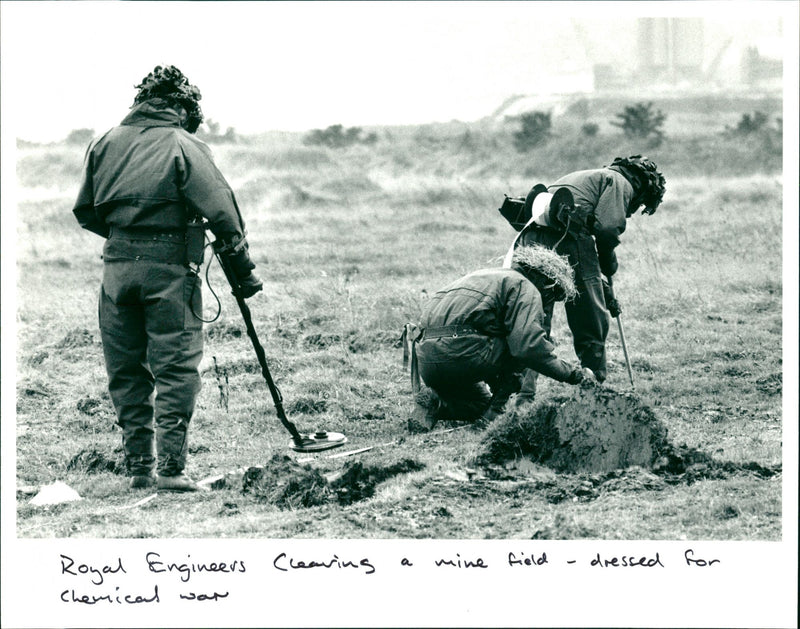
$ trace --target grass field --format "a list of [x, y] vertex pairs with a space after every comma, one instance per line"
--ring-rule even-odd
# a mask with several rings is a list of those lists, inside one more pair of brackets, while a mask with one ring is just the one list
[[[780, 103], [759, 101], [739, 111], [691, 110], [681, 131], [652, 151], [607, 130], [589, 140], [572, 131], [579, 116], [593, 116], [592, 104], [555, 121], [564, 133], [526, 155], [513, 151], [510, 123], [448, 124], [378, 130], [378, 142], [336, 150], [305, 146], [301, 135], [275, 134], [212, 147], [246, 217], [251, 247], [265, 290], [248, 303], [290, 418], [303, 432], [321, 428], [343, 432], [350, 438], [343, 450], [377, 446], [352, 457], [328, 458], [336, 450], [310, 457], [290, 451], [236, 306], [215, 263], [208, 282], [222, 301], [220, 318], [207, 326], [202, 390], [190, 434], [189, 474], [199, 479], [266, 462], [281, 453], [332, 476], [357, 462], [381, 470], [411, 459], [420, 469], [396, 475], [376, 485], [374, 496], [350, 503], [282, 509], [229, 486], [199, 495], [162, 495], [140, 507], [121, 509], [147, 495], [128, 492], [125, 478], [114, 471], [121, 460], [120, 439], [107, 389], [95, 309], [101, 273], [101, 239], [81, 230], [71, 214], [84, 146], [21, 146], [18, 157], [17, 529], [19, 537], [170, 537], [764, 540], [781, 539], [782, 435], [782, 179], [780, 149], [772, 140], [722, 138], [721, 128], [757, 107], [778, 115]], [[588, 475], [518, 470], [501, 479], [486, 477], [468, 466], [483, 433], [447, 424], [430, 434], [409, 434], [410, 388], [398, 339], [404, 322], [416, 320], [426, 296], [468, 271], [499, 264], [515, 233], [496, 210], [505, 194], [523, 196], [534, 182], [551, 180], [570, 170], [608, 164], [614, 156], [646, 151], [666, 174], [668, 192], [656, 216], [630, 219], [619, 253], [620, 270], [616, 279], [638, 393], [669, 430], [670, 439], [736, 465], [735, 472], [666, 479], [643, 469], [619, 473], [614, 484]], [[33, 488], [62, 479], [84, 497], [83, 501], [43, 508], [28, 505]], [[609, 334], [609, 386], [623, 391], [629, 384], [616, 328]], [[560, 356], [575, 358], [562, 309], [557, 309], [553, 332]], [[543, 382], [541, 398], [568, 393], [566, 384]], [[208, 284], [204, 291], [206, 317], [217, 312]], [[779, 472], [766, 476], [747, 470], [753, 462]]]

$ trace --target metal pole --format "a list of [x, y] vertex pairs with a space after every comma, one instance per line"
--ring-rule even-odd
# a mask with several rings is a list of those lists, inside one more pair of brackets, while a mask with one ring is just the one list
[[[631, 385], [631, 389], [635, 391], [635, 387], [633, 379], [632, 367], [628, 351], [621, 318], [619, 314], [615, 318], [617, 322], [619, 334], [624, 355], [628, 374]], [[612, 280], [611, 277], [607, 277], [607, 282], [612, 295], [615, 299]]]
[[254, 347], [263, 376], [271, 393], [278, 417], [281, 422], [291, 435], [294, 442], [298, 447], [303, 446], [304, 442], [295, 425], [287, 418], [282, 402], [282, 395], [274, 382], [267, 365], [265, 352], [259, 341], [253, 324], [250, 310], [240, 292], [238, 283], [234, 274], [224, 257], [214, 252], [227, 278], [244, 320], [248, 335]]

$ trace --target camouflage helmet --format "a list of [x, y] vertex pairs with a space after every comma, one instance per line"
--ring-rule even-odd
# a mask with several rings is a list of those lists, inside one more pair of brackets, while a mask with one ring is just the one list
[[195, 86], [190, 84], [186, 76], [176, 66], [157, 66], [135, 87], [139, 90], [134, 101], [134, 105], [155, 98], [161, 98], [173, 105], [180, 105], [187, 113], [189, 117], [185, 127], [190, 133], [194, 133], [202, 122], [204, 118], [199, 102], [202, 97], [199, 89]]
[[644, 204], [643, 214], [652, 215], [661, 203], [665, 192], [665, 177], [658, 171], [655, 163], [647, 157], [640, 155], [634, 155], [624, 158], [616, 157], [610, 166], [618, 168], [631, 183], [634, 188], [634, 194], [629, 214], [635, 213]]

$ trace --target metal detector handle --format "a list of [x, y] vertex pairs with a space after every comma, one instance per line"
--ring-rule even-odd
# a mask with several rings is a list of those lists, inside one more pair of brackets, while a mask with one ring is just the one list
[[254, 347], [263, 376], [266, 381], [274, 402], [278, 418], [291, 435], [296, 445], [301, 446], [304, 442], [295, 425], [287, 418], [283, 406], [281, 393], [274, 381], [268, 368], [265, 352], [259, 341], [253, 324], [250, 310], [244, 299], [237, 289], [238, 285], [233, 270], [224, 258], [215, 251], [215, 255], [232, 289], [232, 293], [235, 297], [245, 323], [247, 333]]
[[[632, 371], [632, 367], [627, 348], [625, 336], [621, 318], [621, 315], [617, 315], [615, 318], [617, 322], [620, 339], [626, 363], [627, 370], [632, 390], [636, 389], [635, 388]], [[607, 276], [607, 282], [613, 296], [614, 295], [612, 277]]]

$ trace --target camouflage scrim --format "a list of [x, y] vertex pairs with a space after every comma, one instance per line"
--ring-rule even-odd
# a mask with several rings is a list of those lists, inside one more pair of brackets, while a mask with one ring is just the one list
[[185, 109], [189, 117], [186, 127], [187, 132], [194, 133], [203, 121], [204, 117], [199, 102], [202, 97], [199, 88], [189, 83], [187, 78], [176, 66], [170, 65], [168, 66], [157, 66], [135, 87], [139, 90], [134, 101], [134, 106], [149, 99], [160, 98], [171, 104], [177, 104]]
[[533, 243], [534, 244], [518, 246], [514, 251], [512, 258], [512, 266], [520, 269], [523, 273], [538, 272], [559, 286], [564, 293], [567, 300], [571, 300], [576, 297], [577, 291], [574, 280], [574, 273], [567, 257], [559, 254], [544, 245]]

